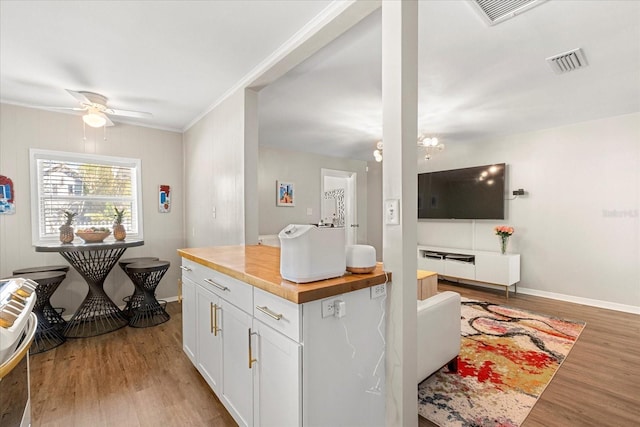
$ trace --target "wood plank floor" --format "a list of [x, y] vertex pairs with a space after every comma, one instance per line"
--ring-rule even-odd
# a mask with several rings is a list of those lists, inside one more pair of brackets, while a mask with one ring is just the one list
[[169, 321], [155, 327], [141, 329], [126, 327], [111, 333], [95, 337], [70, 340], [55, 349], [31, 357], [32, 410], [32, 426], [37, 427], [58, 427], [200, 426], [235, 426], [236, 424], [182, 351], [182, 320], [180, 303], [168, 303], [167, 310], [172, 317]]
[[[103, 336], [72, 340], [53, 350], [31, 357], [32, 413], [34, 427], [111, 426], [235, 426], [234, 422], [182, 351], [181, 344], [181, 316], [179, 303], [170, 303], [167, 308], [172, 317], [170, 321], [157, 327], [141, 329], [125, 328]], [[512, 295], [507, 301], [503, 292], [472, 287], [454, 286], [441, 282], [438, 290], [454, 290], [466, 297], [509, 305], [564, 318], [586, 321], [587, 325], [568, 357], [524, 423], [522, 427], [621, 426], [637, 425], [640, 415], [640, 316], [524, 295]], [[429, 421], [420, 418], [420, 427], [433, 426]]]

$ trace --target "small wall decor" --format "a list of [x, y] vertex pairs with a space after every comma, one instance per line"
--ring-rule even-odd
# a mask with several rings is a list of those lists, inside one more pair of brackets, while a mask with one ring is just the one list
[[170, 190], [170, 185], [159, 185], [159, 200], [158, 211], [161, 213], [166, 213], [170, 212], [171, 205]]
[[0, 175], [0, 214], [14, 214], [15, 212], [14, 189], [13, 184], [11, 179], [3, 175]]
[[277, 206], [295, 206], [294, 189], [294, 184], [290, 182], [278, 181], [276, 182], [277, 186]]

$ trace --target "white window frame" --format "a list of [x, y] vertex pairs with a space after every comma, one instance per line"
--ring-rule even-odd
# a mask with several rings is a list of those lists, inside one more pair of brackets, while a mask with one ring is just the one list
[[66, 152], [36, 149], [29, 149], [30, 159], [31, 209], [32, 245], [55, 242], [59, 240], [59, 236], [42, 236], [40, 233], [40, 218], [41, 214], [40, 210], [41, 206], [40, 201], [40, 190], [37, 161], [40, 159], [64, 161], [105, 165], [112, 165], [131, 168], [135, 169], [135, 178], [132, 183], [132, 191], [136, 205], [137, 215], [137, 233], [127, 231], [127, 237], [134, 239], [143, 239], [143, 215], [142, 178], [141, 159], [119, 157], [91, 154]]

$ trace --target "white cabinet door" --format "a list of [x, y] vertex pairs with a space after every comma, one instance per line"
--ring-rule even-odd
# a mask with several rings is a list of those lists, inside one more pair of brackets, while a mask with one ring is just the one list
[[223, 382], [221, 399], [237, 423], [241, 426], [253, 426], [253, 384], [252, 371], [249, 365], [250, 355], [250, 347], [252, 320], [251, 316], [226, 301], [221, 299], [222, 308], [221, 313], [224, 344], [223, 349]]
[[183, 276], [182, 281], [182, 320], [183, 342], [183, 350], [194, 365], [196, 365], [197, 344], [196, 333], [196, 285], [190, 280]]
[[214, 392], [218, 393], [220, 391], [222, 375], [222, 347], [221, 313], [220, 298], [211, 292], [199, 286], [196, 287], [197, 309], [197, 333], [198, 347], [197, 368]]
[[253, 340], [256, 360], [253, 365], [254, 383], [254, 406], [255, 426], [270, 427], [289, 427], [302, 425], [302, 414], [301, 410], [302, 400], [302, 346], [255, 319], [253, 324], [256, 335]]

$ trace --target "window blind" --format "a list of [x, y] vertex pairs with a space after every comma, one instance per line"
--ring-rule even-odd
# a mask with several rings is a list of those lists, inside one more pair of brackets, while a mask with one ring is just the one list
[[112, 158], [93, 155], [86, 159], [76, 158], [67, 158], [63, 155], [55, 155], [47, 156], [45, 152], [34, 157], [37, 179], [38, 240], [45, 240], [59, 236], [59, 227], [65, 223], [64, 211], [68, 210], [78, 214], [74, 219], [74, 230], [92, 227], [105, 227], [111, 229], [114, 220], [115, 208], [126, 210], [122, 221], [129, 235], [138, 235], [140, 220], [138, 206], [138, 185], [139, 161], [124, 161], [119, 163]]

